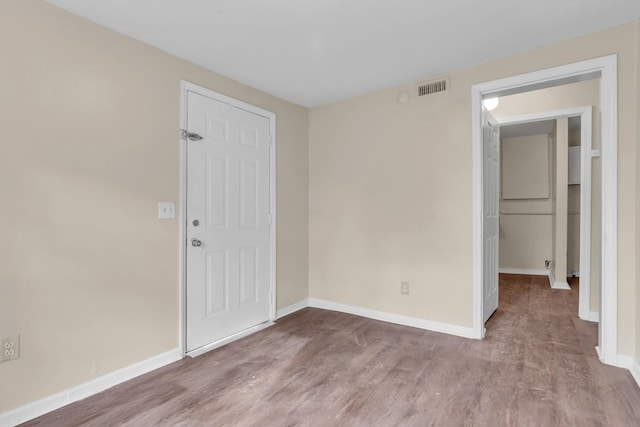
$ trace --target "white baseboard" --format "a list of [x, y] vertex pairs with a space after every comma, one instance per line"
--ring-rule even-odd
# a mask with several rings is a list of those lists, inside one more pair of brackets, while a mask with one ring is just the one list
[[567, 290], [571, 290], [571, 289], [567, 281], [554, 281], [551, 286], [554, 289]]
[[640, 360], [637, 358], [633, 358], [629, 370], [639, 387], [640, 387]]
[[602, 362], [602, 356], [601, 351], [599, 346], [596, 346], [595, 349], [596, 352], [600, 361], [603, 363], [605, 362]]
[[356, 315], [382, 321], [407, 326], [468, 338], [475, 338], [473, 329], [466, 327], [437, 322], [379, 311], [312, 298], [308, 298], [308, 303], [309, 307], [313, 307]]
[[30, 420], [79, 400], [86, 398], [131, 379], [179, 360], [183, 357], [180, 349], [175, 349], [129, 366], [53, 395], [0, 415], [0, 426], [14, 426]]
[[554, 271], [549, 270], [548, 273], [548, 278], [550, 287], [553, 288], [554, 286], [555, 280], [555, 276], [553, 272]]
[[618, 354], [615, 360], [615, 366], [622, 368], [630, 369], [632, 365], [633, 361], [633, 357], [625, 355], [622, 355]]
[[307, 307], [311, 307], [341, 312], [402, 325], [407, 326], [416, 327], [422, 329], [468, 338], [474, 338], [473, 329], [464, 327], [421, 319], [354, 306], [313, 298], [307, 298], [277, 311], [277, 319]]
[[276, 319], [279, 319], [302, 309], [308, 307], [308, 299], [304, 299], [295, 303], [278, 310], [277, 311], [276, 315]]
[[549, 270], [522, 269], [512, 268], [499, 268], [499, 273], [510, 274], [536, 275], [548, 276]]
[[600, 317], [598, 312], [590, 311], [589, 311], [585, 317], [579, 317], [583, 320], [593, 322], [599, 323], [599, 317]]

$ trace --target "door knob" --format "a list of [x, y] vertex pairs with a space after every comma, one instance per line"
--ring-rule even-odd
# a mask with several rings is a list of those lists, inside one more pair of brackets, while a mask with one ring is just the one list
[[197, 247], [198, 247], [202, 246], [202, 242], [199, 240], [195, 238], [192, 238], [191, 241], [192, 246]]

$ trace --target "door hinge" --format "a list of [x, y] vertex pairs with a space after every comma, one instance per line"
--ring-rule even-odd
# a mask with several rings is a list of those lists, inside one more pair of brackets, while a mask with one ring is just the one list
[[181, 139], [185, 140], [194, 141], [198, 141], [203, 139], [203, 137], [196, 133], [192, 132], [188, 132], [188, 131], [184, 129], [180, 129], [180, 133]]

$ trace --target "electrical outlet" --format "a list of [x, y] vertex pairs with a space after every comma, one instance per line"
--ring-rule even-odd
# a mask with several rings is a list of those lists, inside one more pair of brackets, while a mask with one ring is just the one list
[[15, 359], [19, 358], [20, 352], [19, 339], [19, 335], [11, 337], [3, 337], [0, 341], [0, 362], [4, 362]]
[[409, 282], [403, 281], [402, 280], [400, 291], [402, 295], [409, 295], [410, 293], [410, 286]]
[[551, 269], [552, 260], [545, 260], [545, 269]]

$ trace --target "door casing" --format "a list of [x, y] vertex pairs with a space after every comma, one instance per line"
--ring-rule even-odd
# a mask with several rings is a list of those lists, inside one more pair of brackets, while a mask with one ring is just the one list
[[599, 337], [597, 350], [601, 361], [607, 364], [618, 365], [618, 333], [617, 310], [618, 306], [617, 249], [618, 231], [617, 122], [617, 56], [616, 54], [473, 85], [471, 89], [472, 113], [472, 201], [473, 253], [473, 334], [475, 338], [481, 339], [484, 335], [484, 326], [482, 320], [482, 278], [483, 272], [482, 257], [482, 178], [483, 174], [482, 157], [482, 97], [502, 96], [571, 83], [596, 77], [600, 77], [600, 101], [602, 124], [601, 158], [602, 176], [602, 216], [601, 295]]
[[[186, 81], [181, 81], [180, 90], [181, 95], [180, 102], [180, 129], [186, 129], [187, 117], [187, 92], [194, 92], [252, 113], [269, 118], [271, 136], [269, 174], [270, 183], [269, 192], [269, 200], [271, 216], [270, 239], [270, 276], [269, 280], [271, 300], [270, 318], [273, 322], [276, 318], [277, 295], [276, 276], [277, 255], [276, 250], [277, 215], [276, 202], [276, 114], [274, 113], [203, 87]], [[180, 181], [179, 212], [180, 266], [179, 270], [180, 280], [180, 319], [179, 338], [182, 355], [186, 356], [186, 330], [187, 326], [186, 317], [186, 287], [187, 283], [186, 272], [187, 226], [186, 222], [187, 180], [187, 141], [179, 137], [180, 155]], [[247, 334], [239, 334], [231, 339], [236, 339]], [[191, 352], [190, 355], [197, 355], [201, 352]], [[223, 340], [220, 344], [232, 341]]]

